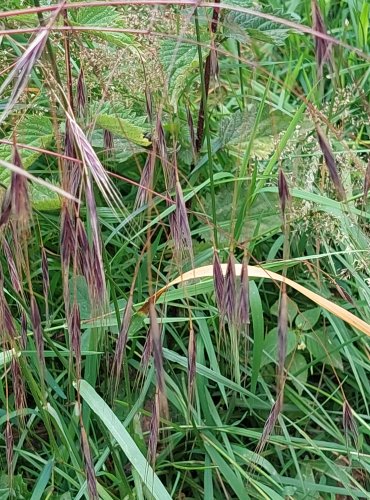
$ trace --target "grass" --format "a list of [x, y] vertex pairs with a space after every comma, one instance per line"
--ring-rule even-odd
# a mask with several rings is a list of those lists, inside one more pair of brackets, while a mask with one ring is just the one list
[[0, 372], [0, 498], [35, 499], [211, 498], [312, 499], [369, 498], [370, 485], [369, 341], [370, 323], [368, 200], [369, 180], [369, 78], [368, 3], [276, 0], [215, 2], [63, 2], [50, 5], [36, 1], [8, 0], [0, 13], [0, 192], [0, 319], [1, 341]]

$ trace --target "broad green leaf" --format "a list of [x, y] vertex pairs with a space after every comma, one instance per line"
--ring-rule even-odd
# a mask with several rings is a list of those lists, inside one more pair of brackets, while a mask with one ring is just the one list
[[251, 387], [251, 391], [255, 394], [258, 377], [260, 373], [260, 369], [264, 342], [264, 318], [261, 298], [259, 292], [257, 285], [254, 281], [250, 281], [249, 286], [249, 295], [253, 332], [253, 341], [254, 339], [253, 348], [252, 364]]
[[[263, 353], [261, 362], [261, 366], [275, 362], [277, 362], [278, 356], [278, 330], [276, 326], [266, 335], [263, 346]], [[297, 344], [297, 336], [292, 332], [288, 330], [287, 339], [287, 356], [296, 348]]]
[[327, 364], [335, 368], [343, 371], [343, 363], [340, 351], [338, 348], [340, 344], [334, 332], [331, 328], [324, 329], [326, 330], [321, 329], [308, 333], [306, 337], [306, 344], [307, 350], [311, 353], [312, 357], [322, 363]]
[[104, 114], [99, 114], [96, 118], [96, 123], [98, 127], [108, 130], [113, 133], [127, 140], [139, 145], [144, 146], [150, 146], [150, 141], [144, 137], [144, 130], [138, 126], [133, 124], [122, 118], [116, 116]]
[[[164, 486], [126, 429], [118, 419], [111, 409], [89, 384], [85, 380], [81, 380], [78, 385], [79, 391], [81, 396], [92, 410], [101, 420], [112, 435], [134, 468], [135, 468], [141, 479], [155, 499], [160, 500], [170, 500], [171, 498]], [[78, 386], [74, 383], [75, 388]]]
[[312, 330], [318, 321], [320, 317], [321, 312], [321, 308], [315, 308], [307, 310], [301, 313], [299, 312], [295, 320], [295, 324], [298, 329], [303, 331]]
[[[243, 43], [250, 43], [250, 39], [252, 39], [271, 44], [278, 45], [283, 45], [286, 39], [293, 30], [277, 22], [271, 21], [254, 15], [236, 11], [230, 11], [225, 17], [223, 25], [224, 25], [224, 32], [227, 37], [235, 39]], [[282, 17], [282, 11], [274, 10], [276, 11], [270, 10], [265, 13], [272, 14], [278, 17]], [[290, 20], [297, 21], [297, 16], [290, 16]]]
[[41, 499], [48, 484], [49, 480], [51, 476], [53, 465], [53, 459], [50, 459], [45, 465], [38, 478], [30, 500], [41, 500]]

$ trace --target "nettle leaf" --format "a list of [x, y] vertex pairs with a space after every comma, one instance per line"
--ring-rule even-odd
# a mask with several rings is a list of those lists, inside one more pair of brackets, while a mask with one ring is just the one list
[[107, 27], [117, 25], [120, 19], [120, 15], [113, 6], [98, 6], [96, 7], [92, 7], [80, 9], [72, 17], [75, 23], [79, 25], [98, 26]]
[[[255, 122], [257, 111], [254, 106], [244, 111], [239, 110], [222, 119], [219, 128], [218, 136], [213, 145], [213, 149], [227, 148], [236, 155], [244, 154], [247, 148]], [[267, 107], [259, 121], [255, 135], [253, 139], [253, 145], [251, 149], [251, 157], [263, 160], [268, 158], [273, 152], [275, 148], [275, 140], [277, 135], [286, 130], [291, 119], [286, 115], [277, 111], [269, 112]]]
[[113, 133], [127, 140], [139, 145], [144, 146], [150, 146], [150, 141], [144, 136], [145, 130], [139, 126], [135, 125], [124, 119], [113, 115], [103, 114], [99, 114], [96, 119], [96, 125], [101, 128], [108, 130]]
[[[277, 22], [272, 21], [250, 14], [235, 11], [231, 11], [224, 17], [224, 33], [228, 38], [232, 38], [244, 43], [248, 43], [252, 39], [275, 45], [283, 45], [286, 39], [293, 30], [292, 29]], [[283, 17], [282, 11], [276, 10], [269, 10], [268, 12], [264, 11], [277, 17]], [[288, 18], [284, 12], [284, 17], [291, 20], [298, 21], [298, 16], [292, 15]]]
[[[47, 116], [27, 115], [17, 127], [17, 142], [38, 148], [47, 149], [53, 140], [53, 128], [51, 120]], [[19, 148], [24, 168], [30, 167], [42, 153], [24, 148]], [[12, 146], [4, 144], [0, 144], [0, 159], [11, 162], [13, 154], [12, 151]], [[9, 171], [7, 175], [3, 174], [7, 178], [10, 176]]]
[[195, 72], [198, 67], [198, 54], [197, 47], [195, 43], [180, 42], [176, 40], [164, 40], [161, 44], [159, 52], [159, 56], [166, 75], [168, 79], [168, 88], [170, 96], [170, 102], [176, 110], [179, 98], [186, 88], [190, 76]]
[[[123, 27], [119, 12], [112, 6], [101, 6], [88, 8], [80, 9], [72, 18], [71, 24], [80, 26], [103, 27], [117, 27], [115, 28]], [[118, 47], [129, 47], [135, 44], [134, 38], [125, 33], [102, 32], [97, 29], [89, 32], [91, 34]]]

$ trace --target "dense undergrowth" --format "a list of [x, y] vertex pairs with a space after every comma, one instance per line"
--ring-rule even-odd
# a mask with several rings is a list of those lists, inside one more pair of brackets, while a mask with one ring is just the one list
[[1, 398], [0, 419], [0, 498], [35, 499], [227, 498], [300, 499], [368, 498], [370, 462], [369, 368], [370, 364], [369, 213], [369, 3], [365, 1], [229, 0], [226, 4], [189, 1], [96, 2], [4, 0], [0, 14], [0, 264]]

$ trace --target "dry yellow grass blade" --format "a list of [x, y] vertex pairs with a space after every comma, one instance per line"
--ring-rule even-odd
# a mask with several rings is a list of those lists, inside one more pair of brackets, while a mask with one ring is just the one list
[[[285, 282], [289, 286], [293, 288], [317, 304], [363, 333], [370, 337], [370, 325], [353, 314], [329, 300], [313, 292], [292, 280], [285, 278], [281, 275], [274, 272], [268, 271], [260, 267], [252, 266], [248, 266], [248, 274], [250, 278], [266, 278], [278, 282]], [[189, 280], [213, 277], [213, 265], [208, 265], [191, 270], [179, 276], [157, 292], [151, 297], [141, 309], [142, 312], [147, 312], [149, 300], [156, 300], [172, 286], [189, 281]], [[240, 276], [242, 265], [236, 263], [235, 270], [237, 276]], [[222, 263], [222, 271], [225, 275], [227, 265]]]

